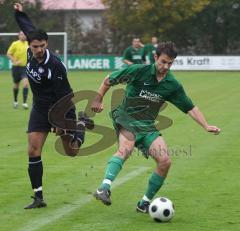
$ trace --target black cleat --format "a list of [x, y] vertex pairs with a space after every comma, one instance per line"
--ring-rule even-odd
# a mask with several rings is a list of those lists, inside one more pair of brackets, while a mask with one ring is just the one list
[[84, 123], [86, 128], [90, 130], [92, 130], [94, 127], [94, 121], [87, 116], [85, 112], [81, 111], [78, 113], [78, 121], [80, 121]]
[[149, 213], [149, 210], [150, 202], [146, 201], [145, 200], [141, 206], [140, 204], [140, 200], [137, 204], [136, 211], [142, 213], [147, 213], [145, 214]]
[[110, 203], [112, 203], [110, 198], [111, 192], [109, 189], [97, 189], [96, 192], [95, 191], [93, 195], [97, 200], [101, 200], [103, 203], [104, 204], [108, 206], [112, 204]]
[[36, 197], [32, 196], [30, 197], [34, 199], [32, 203], [29, 205], [23, 208], [26, 209], [30, 209], [39, 208], [46, 207], [47, 205], [44, 201], [43, 199]]

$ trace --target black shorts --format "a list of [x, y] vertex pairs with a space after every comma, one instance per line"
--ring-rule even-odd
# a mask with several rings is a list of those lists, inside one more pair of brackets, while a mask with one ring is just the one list
[[[31, 111], [29, 120], [27, 133], [36, 132], [50, 132], [53, 127], [49, 122], [48, 117], [48, 113], [49, 109], [47, 108], [42, 108], [35, 106], [33, 106]], [[66, 117], [69, 119], [77, 120], [76, 119], [76, 117], [75, 108], [73, 108], [67, 113]]]
[[25, 66], [21, 67], [23, 66], [13, 66], [12, 68], [12, 72], [13, 82], [15, 83], [19, 83], [23, 78], [27, 78], [26, 72], [26, 68]]

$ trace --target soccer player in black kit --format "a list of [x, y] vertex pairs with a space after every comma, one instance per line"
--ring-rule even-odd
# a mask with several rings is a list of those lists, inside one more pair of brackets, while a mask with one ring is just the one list
[[[52, 126], [49, 122], [48, 114], [53, 105], [61, 99], [66, 96], [73, 93], [67, 78], [66, 68], [59, 58], [54, 55], [47, 49], [48, 41], [48, 36], [46, 32], [35, 28], [28, 16], [23, 11], [23, 7], [19, 2], [14, 4], [16, 22], [27, 37], [29, 45], [27, 53], [27, 74], [33, 95], [33, 104], [28, 125], [28, 148], [29, 162], [28, 171], [33, 191], [34, 191], [33, 202], [25, 207], [25, 209], [39, 208], [46, 207], [46, 203], [43, 199], [42, 183], [43, 167], [41, 156], [42, 149], [49, 132], [51, 131]], [[66, 154], [70, 156], [75, 156], [78, 152], [81, 145], [84, 141], [85, 127], [89, 129], [93, 129], [93, 121], [86, 116], [85, 114], [80, 112], [76, 124], [76, 129], [69, 131], [56, 128], [56, 134], [61, 135], [61, 140]], [[66, 114], [66, 118], [69, 119], [76, 120], [75, 107], [72, 107]]]

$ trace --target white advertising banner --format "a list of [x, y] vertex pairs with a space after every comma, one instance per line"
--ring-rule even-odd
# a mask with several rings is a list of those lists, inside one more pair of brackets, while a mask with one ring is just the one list
[[173, 70], [207, 70], [205, 71], [212, 70], [218, 70], [235, 71], [240, 70], [240, 56], [178, 56], [175, 61], [172, 67], [170, 68]]

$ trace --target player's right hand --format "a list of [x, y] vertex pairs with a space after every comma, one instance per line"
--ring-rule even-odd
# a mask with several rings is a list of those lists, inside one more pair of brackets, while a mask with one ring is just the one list
[[97, 96], [94, 100], [91, 105], [91, 108], [93, 112], [99, 113], [104, 110], [102, 109], [104, 108], [103, 105], [102, 100]]
[[216, 135], [219, 135], [221, 131], [221, 129], [216, 126], [212, 125], [208, 125], [206, 129], [207, 131]]
[[22, 12], [23, 11], [23, 7], [22, 4], [18, 3], [14, 3], [14, 8], [17, 12], [18, 11]]

